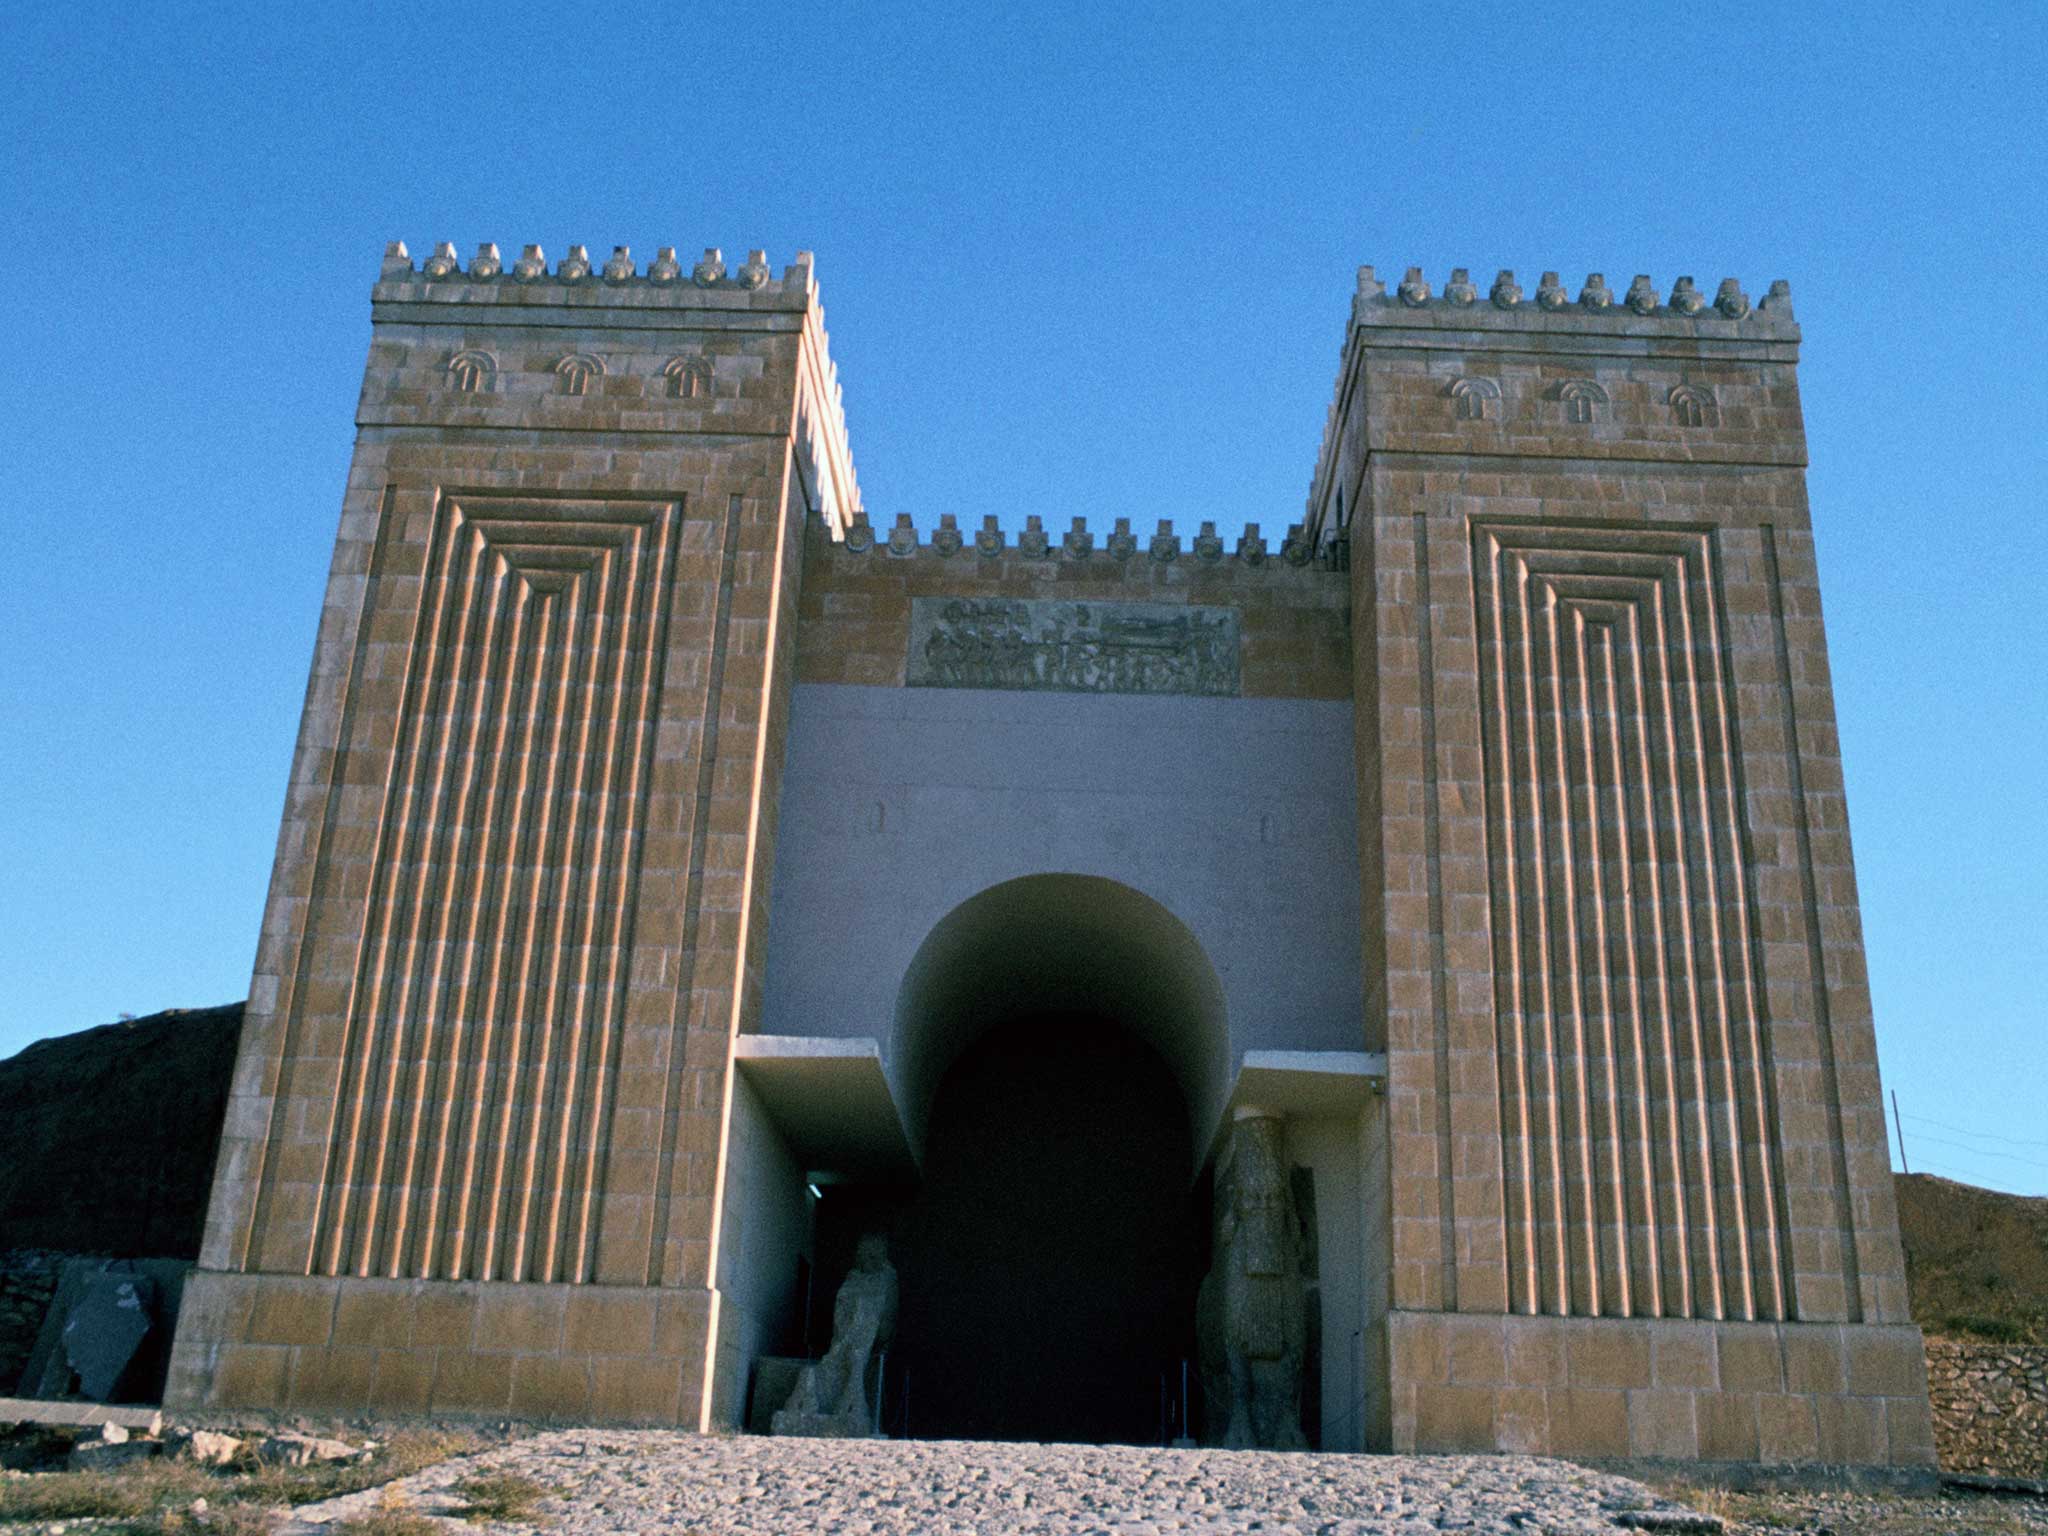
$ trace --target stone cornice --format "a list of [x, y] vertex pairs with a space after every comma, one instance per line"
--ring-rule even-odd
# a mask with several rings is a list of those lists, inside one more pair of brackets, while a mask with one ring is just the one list
[[788, 328], [793, 317], [805, 336], [791, 426], [805, 496], [840, 538], [861, 510], [860, 493], [848, 442], [842, 388], [832, 358], [810, 252], [802, 252], [775, 278], [764, 251], [752, 250], [744, 262], [729, 269], [717, 247], [686, 267], [668, 246], [642, 269], [622, 245], [600, 264], [579, 244], [551, 266], [540, 245], [526, 245], [517, 259], [506, 264], [495, 244], [484, 243], [465, 266], [452, 243], [440, 242], [425, 262], [416, 266], [402, 240], [388, 244], [372, 294], [373, 316], [379, 323], [487, 322], [523, 326], [673, 329], [679, 324]]
[[1370, 265], [1359, 268], [1331, 405], [1328, 410], [1307, 504], [1307, 523], [1319, 538], [1347, 412], [1359, 408], [1355, 392], [1363, 360], [1372, 351], [1520, 354], [1552, 358], [1668, 358], [1796, 365], [1800, 338], [1787, 281], [1774, 281], [1761, 301], [1753, 303], [1735, 278], [1722, 279], [1711, 298], [1688, 276], [1678, 278], [1663, 296], [1647, 275], [1639, 275], [1619, 294], [1595, 272], [1573, 297], [1555, 272], [1544, 272], [1533, 294], [1524, 291], [1511, 270], [1502, 270], [1483, 292], [1465, 268], [1455, 268], [1441, 291], [1434, 290], [1418, 267], [1411, 267], [1391, 291]]

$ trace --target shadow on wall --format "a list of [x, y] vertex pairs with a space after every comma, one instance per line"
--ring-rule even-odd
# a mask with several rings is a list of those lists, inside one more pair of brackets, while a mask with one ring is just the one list
[[933, 928], [909, 965], [898, 996], [889, 1059], [914, 1142], [923, 1150], [935, 1092], [948, 1069], [985, 1034], [1028, 1018], [1059, 1015], [1110, 1018], [1158, 1053], [1176, 1081], [1186, 1102], [1195, 1160], [1202, 1159], [1228, 1090], [1231, 1049], [1222, 985], [1198, 939], [1166, 907], [1133, 888], [1101, 877], [1044, 873], [1001, 883], [962, 903]]

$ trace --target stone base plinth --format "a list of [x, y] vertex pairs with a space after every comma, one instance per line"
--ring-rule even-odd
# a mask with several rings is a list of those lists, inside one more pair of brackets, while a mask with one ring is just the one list
[[1921, 1334], [1914, 1326], [1744, 1323], [1392, 1312], [1387, 1318], [1391, 1449], [1398, 1452], [1513, 1452], [1581, 1457], [1931, 1467], [1935, 1458]]
[[412, 1414], [698, 1426], [702, 1406], [704, 1353], [711, 1294], [707, 1290], [585, 1285], [342, 1279], [195, 1271], [188, 1280], [166, 1390], [166, 1407], [190, 1410], [257, 1409], [279, 1412]]

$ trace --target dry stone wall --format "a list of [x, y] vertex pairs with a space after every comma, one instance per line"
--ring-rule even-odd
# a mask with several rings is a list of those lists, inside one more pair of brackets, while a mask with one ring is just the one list
[[1936, 1337], [1927, 1341], [1928, 1382], [1937, 1446], [1943, 1466], [1950, 1471], [1993, 1472], [2048, 1478], [2048, 1345], [2022, 1345]]
[[17, 1249], [0, 1253], [0, 1396], [13, 1391], [54, 1295], [63, 1263], [70, 1255], [39, 1249]]

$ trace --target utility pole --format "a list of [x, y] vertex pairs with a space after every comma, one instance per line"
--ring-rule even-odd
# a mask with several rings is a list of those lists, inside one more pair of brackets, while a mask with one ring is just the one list
[[1892, 1089], [1890, 1093], [1894, 1115], [1894, 1122], [1903, 1172], [1910, 1174], [1910, 1167], [1906, 1152], [1896, 1090]]

